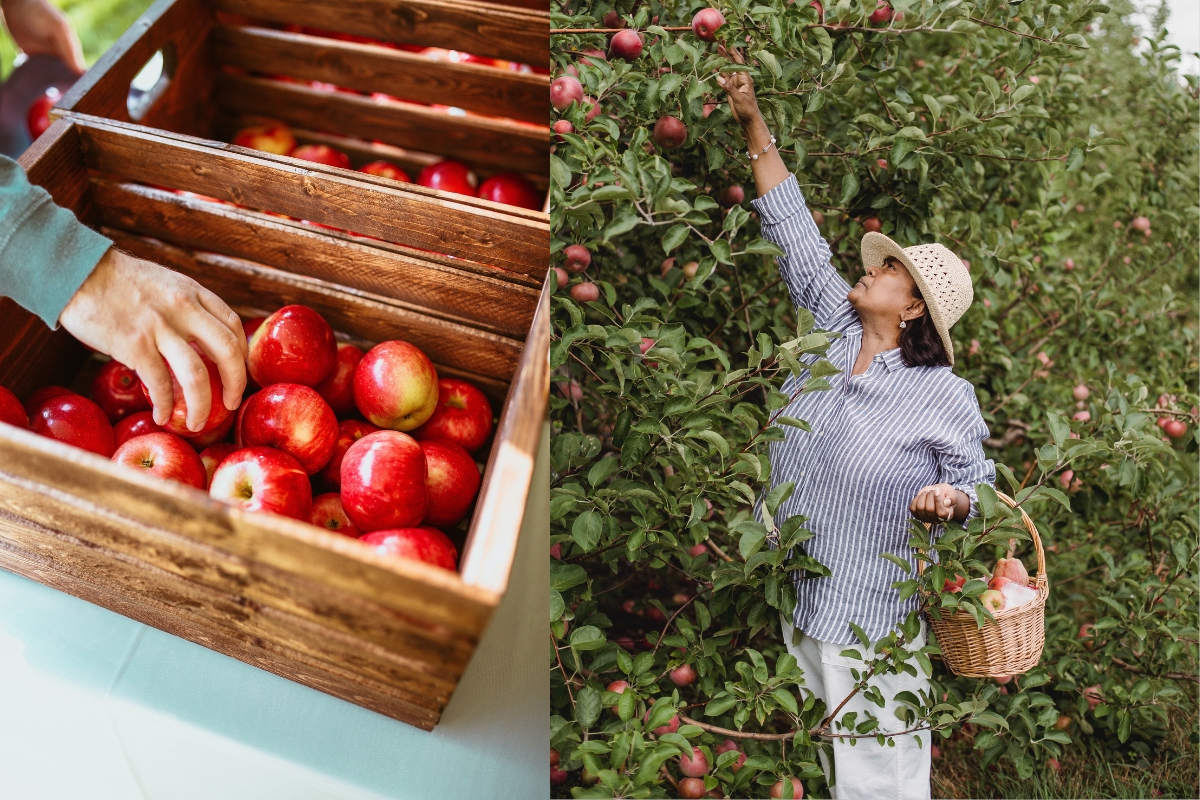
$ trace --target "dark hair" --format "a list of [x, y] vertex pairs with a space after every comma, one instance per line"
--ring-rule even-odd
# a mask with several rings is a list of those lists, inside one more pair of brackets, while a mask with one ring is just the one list
[[[900, 334], [900, 347], [903, 361], [906, 367], [920, 366], [933, 367], [951, 365], [940, 336], [926, 308], [925, 312], [918, 318], [907, 321]], [[915, 299], [924, 300], [922, 293], [914, 282], [912, 293]]]

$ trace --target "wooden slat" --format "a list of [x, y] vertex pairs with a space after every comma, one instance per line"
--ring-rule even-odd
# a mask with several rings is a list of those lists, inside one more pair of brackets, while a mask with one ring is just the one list
[[[193, 248], [252, 261], [394, 299], [400, 307], [425, 316], [436, 316], [513, 337], [527, 335], [539, 294], [529, 287], [488, 276], [471, 274], [442, 264], [319, 231], [305, 225], [143, 186], [95, 180], [92, 189], [103, 225]], [[512, 274], [490, 269], [501, 276]]]
[[191, 612], [185, 604], [172, 604], [115, 588], [107, 583], [111, 575], [101, 578], [64, 567], [74, 558], [87, 553], [88, 548], [60, 538], [54, 539], [53, 560], [45, 558], [45, 549], [31, 546], [29, 539], [38, 539], [40, 532], [26, 521], [0, 515], [0, 567], [151, 626], [283, 677], [426, 730], [432, 730], [440, 717], [441, 709], [414, 702], [387, 684], [350, 674], [269, 641], [212, 622]]
[[466, 541], [460, 572], [466, 584], [502, 593], [507, 585], [547, 409], [549, 389], [550, 302], [552, 275], [547, 277], [521, 360], [496, 433], [496, 438], [484, 476], [484, 483]]
[[131, 126], [76, 115], [85, 159], [90, 168], [132, 181], [186, 190], [280, 213], [395, 242], [540, 277], [545, 276], [549, 262], [549, 225], [545, 215], [390, 181], [281, 157], [272, 158], [239, 148], [175, 135], [156, 135]]
[[462, 0], [306, 0], [302, 4], [291, 0], [214, 0], [213, 5], [221, 10], [275, 22], [291, 23], [389, 41], [447, 48], [484, 56], [543, 66], [549, 63], [549, 12], [513, 8], [495, 4]]
[[321, 81], [365, 92], [379, 92], [415, 102], [450, 105], [474, 112], [546, 124], [550, 76], [508, 71], [477, 64], [437, 61], [408, 51], [263, 28], [219, 26], [214, 31], [214, 55], [217, 63], [261, 73], [286, 75], [305, 80]]
[[318, 90], [305, 85], [234, 74], [220, 74], [217, 80], [217, 101], [222, 108], [238, 113], [253, 114], [269, 109], [281, 120], [292, 125], [366, 139], [374, 139], [398, 146], [436, 153], [461, 160], [469, 164], [521, 172], [547, 173], [549, 163], [549, 128], [494, 118], [475, 116], [455, 116], [423, 106], [376, 100], [358, 95]]
[[199, 136], [208, 136], [213, 108], [212, 96], [215, 71], [209, 50], [209, 34], [215, 22], [214, 14], [206, 0], [158, 0], [120, 38], [85, 75], [80, 78], [56, 105], [57, 109], [97, 115], [116, 120], [129, 121], [127, 102], [131, 81], [157, 50], [169, 46], [174, 48], [177, 65], [172, 83], [141, 122], [147, 125]]

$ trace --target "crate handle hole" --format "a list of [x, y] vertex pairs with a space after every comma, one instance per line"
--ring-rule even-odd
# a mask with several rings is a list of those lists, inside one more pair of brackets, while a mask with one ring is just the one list
[[167, 43], [150, 57], [131, 82], [127, 99], [127, 110], [132, 121], [140, 122], [157, 101], [163, 96], [169, 86], [174, 75], [177, 63], [176, 49], [172, 43]]

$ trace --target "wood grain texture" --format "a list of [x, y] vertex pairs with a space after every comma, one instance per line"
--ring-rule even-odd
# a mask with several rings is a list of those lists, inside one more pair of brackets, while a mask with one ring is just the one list
[[452, 195], [367, 175], [283, 157], [270, 157], [247, 150], [177, 135], [156, 135], [136, 127], [75, 115], [87, 166], [91, 169], [141, 183], [186, 190], [292, 216], [426, 250], [468, 259], [540, 278], [546, 274], [549, 262], [549, 223], [544, 214]]
[[549, 11], [464, 0], [306, 0], [302, 4], [289, 0], [214, 0], [213, 5], [221, 10], [275, 22], [291, 23], [389, 41], [439, 47], [534, 65], [549, 65]]
[[243, 114], [260, 114], [267, 108], [279, 119], [291, 125], [370, 140], [379, 140], [396, 146], [429, 152], [495, 169], [546, 174], [549, 167], [550, 128], [485, 116], [455, 116], [426, 106], [373, 99], [365, 96], [319, 90], [306, 85], [233, 74], [220, 74], [217, 79], [216, 99], [222, 109]]
[[379, 244], [336, 235], [296, 222], [133, 184], [123, 184], [97, 179], [92, 186], [102, 224], [188, 247], [257, 262], [284, 271], [305, 275], [392, 299], [401, 308], [427, 316], [433, 316], [512, 337], [527, 335], [539, 294], [530, 287], [505, 281], [512, 274], [484, 267], [493, 275], [472, 274], [448, 265], [449, 260], [429, 261]]
[[546, 125], [550, 76], [522, 73], [476, 64], [439, 61], [412, 52], [271, 29], [221, 25], [214, 30], [213, 53], [217, 63], [269, 75], [285, 75], [306, 80], [320, 81], [365, 92], [379, 92], [414, 102], [452, 105], [469, 111]]

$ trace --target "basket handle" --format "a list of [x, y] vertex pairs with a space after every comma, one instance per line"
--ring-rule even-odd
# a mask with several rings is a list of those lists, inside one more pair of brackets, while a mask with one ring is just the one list
[[[1023, 523], [1030, 534], [1035, 547], [1037, 559], [1036, 585], [1040, 587], [1049, 584], [1045, 568], [1045, 555], [1041, 539], [1035, 524], [1023, 508], [1018, 508], [1015, 500], [1002, 492], [996, 491], [997, 497], [1011, 508], [1015, 508], [1020, 511]], [[925, 561], [918, 561], [917, 576], [923, 575], [925, 566]], [[924, 523], [926, 529], [930, 527], [930, 523]]]

